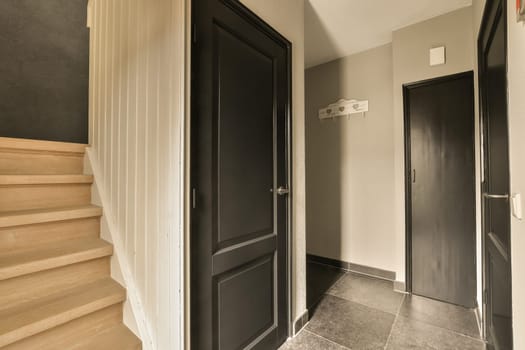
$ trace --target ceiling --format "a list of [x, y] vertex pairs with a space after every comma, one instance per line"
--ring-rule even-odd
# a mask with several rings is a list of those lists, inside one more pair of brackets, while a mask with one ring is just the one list
[[392, 41], [392, 31], [472, 4], [472, 0], [317, 0], [305, 0], [305, 58], [306, 68], [310, 67], [388, 43]]

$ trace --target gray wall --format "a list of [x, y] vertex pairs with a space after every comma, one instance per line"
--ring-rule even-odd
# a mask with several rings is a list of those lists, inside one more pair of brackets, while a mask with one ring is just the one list
[[86, 26], [87, 0], [0, 0], [0, 136], [87, 143], [88, 125], [89, 36], [89, 31]]
[[[388, 44], [368, 51], [324, 64], [307, 70], [306, 77], [307, 203], [307, 249], [308, 253], [388, 270], [395, 264], [392, 242], [394, 238], [394, 187], [393, 172], [394, 168], [393, 137], [393, 91], [392, 46]], [[369, 99], [370, 109], [365, 116], [359, 115], [320, 122], [317, 111], [341, 98]]]

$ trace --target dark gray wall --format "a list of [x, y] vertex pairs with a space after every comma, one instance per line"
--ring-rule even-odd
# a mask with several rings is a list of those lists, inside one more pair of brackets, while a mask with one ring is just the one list
[[87, 0], [0, 0], [0, 136], [86, 143], [88, 139], [88, 90], [89, 68], [89, 31], [86, 26]]

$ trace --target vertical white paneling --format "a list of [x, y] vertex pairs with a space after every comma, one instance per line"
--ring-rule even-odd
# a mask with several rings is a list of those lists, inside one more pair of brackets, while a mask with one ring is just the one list
[[[127, 66], [122, 62], [125, 62], [128, 48], [127, 35], [127, 28], [129, 7], [125, 5], [125, 0], [118, 0], [119, 24], [119, 55], [118, 59], [119, 65], [119, 121], [118, 152], [119, 156], [117, 160], [118, 164], [117, 183], [119, 188], [127, 189], [127, 177], [126, 165], [128, 157], [127, 146], [127, 107], [129, 86], [128, 85], [128, 71]], [[126, 214], [127, 190], [120, 190], [117, 192], [118, 202], [117, 222], [124, 232], [126, 232]], [[125, 245], [127, 235], [122, 238]]]
[[146, 113], [146, 98], [148, 89], [145, 78], [147, 74], [145, 59], [147, 53], [144, 47], [146, 41], [145, 37], [147, 17], [143, 0], [137, 0], [137, 13], [139, 18], [136, 24], [137, 28], [138, 45], [137, 52], [138, 63], [137, 78], [137, 107], [135, 151], [136, 158], [135, 167], [135, 190], [136, 194], [135, 209], [135, 224], [136, 228], [135, 237], [134, 257], [135, 263], [135, 276], [136, 282], [140, 289], [139, 293], [143, 301], [144, 299], [145, 288], [143, 288], [144, 284], [143, 273], [145, 263], [143, 253], [146, 234], [144, 224], [145, 219], [144, 206], [144, 196], [146, 185], [144, 182], [144, 177], [145, 171], [144, 167], [145, 145], [145, 135], [146, 121], [148, 117]]
[[118, 103], [119, 93], [118, 89], [119, 85], [119, 76], [118, 76], [120, 64], [118, 64], [118, 50], [120, 43], [118, 39], [118, 23], [120, 20], [120, 16], [117, 5], [118, 0], [114, 0], [110, 3], [112, 16], [111, 23], [111, 45], [110, 72], [111, 99], [110, 108], [111, 118], [109, 118], [110, 130], [115, 131], [108, 135], [108, 148], [114, 151], [108, 153], [109, 171], [108, 179], [110, 192], [109, 195], [110, 201], [113, 205], [116, 216], [118, 212], [118, 203], [117, 196], [118, 188], [116, 182], [116, 175], [118, 172], [118, 167], [113, 165], [119, 154], [118, 144], [118, 140], [120, 133], [120, 128], [118, 124], [119, 119], [118, 110]]
[[106, 158], [106, 133], [107, 127], [106, 123], [108, 111], [107, 104], [108, 106], [108, 78], [107, 80], [108, 71], [109, 41], [109, 23], [111, 19], [109, 9], [110, 9], [109, 5], [110, 1], [101, 1], [102, 6], [101, 7], [101, 44], [103, 44], [101, 48], [102, 60], [101, 62], [102, 66], [102, 74], [100, 78], [102, 85], [101, 97], [102, 109], [100, 117], [101, 119], [99, 132], [100, 136], [99, 158], [102, 166], [102, 170], [105, 178], [107, 173]]
[[147, 332], [153, 344], [145, 344], [145, 349], [180, 349], [183, 340], [181, 292], [182, 264], [182, 198], [183, 178], [182, 174], [184, 93], [183, 85], [185, 60], [184, 47], [185, 0], [91, 0], [93, 8], [91, 40], [90, 115], [90, 157], [96, 177], [96, 184], [104, 205], [105, 217], [115, 243], [116, 252], [127, 287], [134, 298], [131, 303], [139, 330]]

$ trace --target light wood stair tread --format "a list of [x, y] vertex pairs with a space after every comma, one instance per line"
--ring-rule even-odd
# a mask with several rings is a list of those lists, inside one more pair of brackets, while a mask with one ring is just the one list
[[89, 350], [93, 349], [132, 350], [141, 350], [142, 346], [139, 338], [122, 323], [123, 305], [126, 300], [126, 289], [111, 278], [111, 258], [114, 246], [100, 238], [100, 225], [103, 209], [90, 204], [94, 177], [84, 174], [86, 144], [0, 137], [0, 349], [20, 350], [37, 349]]
[[11, 278], [49, 269], [95, 259], [112, 255], [113, 251], [112, 245], [100, 239], [91, 239], [67, 240], [50, 245], [21, 250], [0, 253], [0, 281]]
[[73, 174], [71, 175], [0, 175], [0, 186], [13, 185], [28, 185], [51, 184], [93, 184], [93, 175], [85, 175]]
[[141, 342], [139, 338], [124, 325], [119, 325], [94, 336], [83, 343], [71, 348], [71, 350], [85, 350], [100, 349], [123, 350], [136, 350], [141, 349]]
[[116, 282], [109, 278], [105, 278], [92, 283], [61, 291], [41, 298], [0, 312], [0, 347], [7, 345], [31, 336], [105, 308], [124, 301], [126, 297], [125, 289]]
[[87, 146], [86, 144], [71, 143], [65, 142], [61, 142], [37, 140], [14, 138], [0, 137], [0, 149], [19, 150], [26, 151], [49, 152], [71, 153], [75, 153], [80, 154], [84, 153]]
[[0, 228], [5, 227], [25, 225], [49, 222], [58, 221], [79, 219], [84, 218], [102, 216], [102, 208], [91, 205], [87, 205], [85, 206], [80, 206], [60, 208], [41, 209], [16, 211], [0, 211]]

